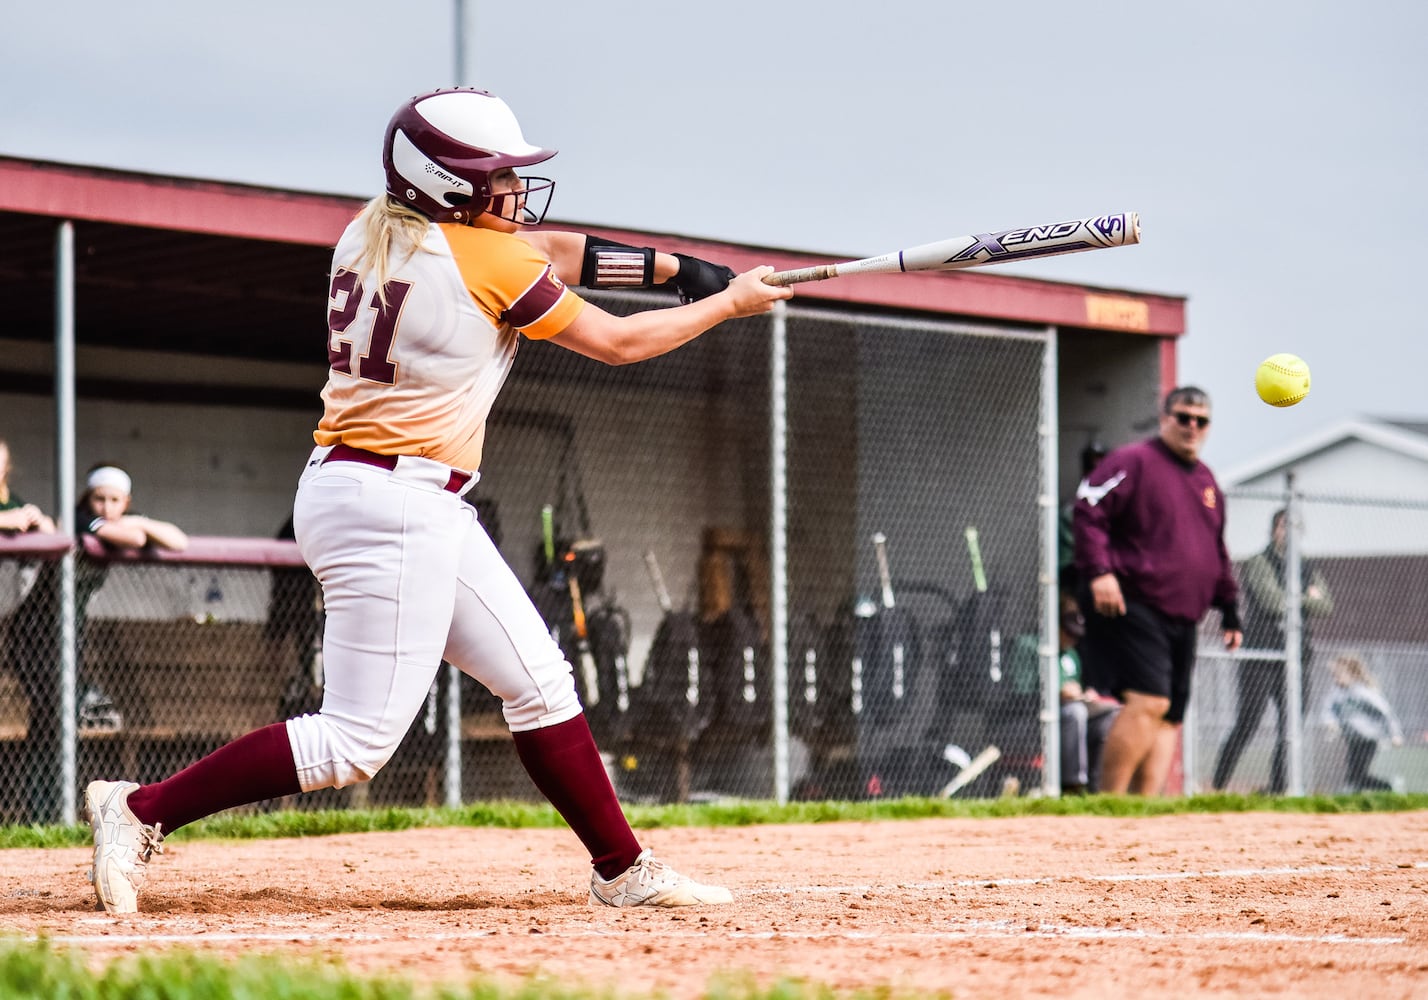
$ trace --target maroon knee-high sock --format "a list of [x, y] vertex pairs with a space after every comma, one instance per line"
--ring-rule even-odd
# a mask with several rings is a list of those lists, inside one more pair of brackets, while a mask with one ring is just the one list
[[605, 879], [612, 879], [633, 864], [641, 849], [623, 813], [584, 716], [579, 715], [569, 721], [545, 728], [513, 733], [515, 744], [521, 762], [537, 787], [552, 804], [590, 852], [595, 870]]
[[196, 820], [228, 808], [298, 793], [300, 788], [285, 723], [276, 723], [242, 736], [161, 782], [142, 786], [131, 793], [128, 799], [129, 808], [141, 822], [151, 825], [158, 823], [165, 834]]

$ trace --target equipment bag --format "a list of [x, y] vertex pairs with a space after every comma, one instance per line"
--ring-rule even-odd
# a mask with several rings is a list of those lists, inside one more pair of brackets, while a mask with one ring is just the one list
[[587, 708], [586, 714], [598, 743], [627, 739], [630, 729], [631, 693], [630, 674], [628, 662], [630, 627], [628, 611], [611, 603], [603, 603], [587, 614], [587, 630], [589, 646], [595, 661], [599, 702]]
[[772, 718], [770, 681], [768, 675], [768, 656], [758, 623], [751, 612], [735, 607], [700, 625], [701, 660], [714, 692], [716, 724], [723, 737], [767, 743]]
[[[854, 677], [861, 677], [861, 708], [858, 713], [862, 724], [880, 725], [898, 719], [913, 703], [911, 697], [921, 666], [921, 645], [916, 619], [902, 607], [880, 607], [873, 615], [856, 619]], [[859, 707], [855, 697], [854, 708]]]
[[945, 709], [989, 709], [999, 704], [1007, 687], [1010, 644], [1014, 635], [1006, 627], [1006, 594], [1000, 590], [992, 589], [973, 593], [962, 605], [956, 631], [956, 660], [939, 676], [938, 701]]
[[692, 611], [671, 610], [666, 613], [656, 630], [639, 685], [630, 691], [632, 734], [643, 740], [694, 742], [710, 724], [714, 709], [712, 694], [704, 674], [697, 621]]
[[832, 667], [826, 646], [824, 633], [817, 620], [809, 613], [795, 619], [789, 631], [788, 694], [788, 712], [790, 731], [797, 738], [810, 743], [820, 742], [825, 734], [825, 717], [836, 710], [831, 703], [835, 691], [828, 675]]

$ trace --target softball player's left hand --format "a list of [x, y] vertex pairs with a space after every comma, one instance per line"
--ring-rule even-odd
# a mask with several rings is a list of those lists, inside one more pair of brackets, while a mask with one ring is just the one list
[[697, 301], [724, 290], [735, 277], [735, 272], [727, 266], [714, 264], [696, 257], [677, 253], [673, 255], [679, 263], [679, 269], [673, 280], [682, 303]]
[[776, 270], [770, 266], [760, 266], [736, 276], [725, 291], [732, 297], [735, 318], [756, 315], [769, 311], [776, 301], [792, 298], [791, 288], [766, 284], [763, 279]]

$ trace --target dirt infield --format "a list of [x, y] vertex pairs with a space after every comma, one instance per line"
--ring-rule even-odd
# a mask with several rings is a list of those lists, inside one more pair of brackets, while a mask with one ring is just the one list
[[436, 830], [277, 841], [175, 843], [155, 862], [138, 916], [113, 918], [96, 911], [85, 878], [88, 850], [0, 851], [0, 927], [84, 949], [96, 959], [184, 946], [222, 954], [257, 951], [339, 955], [355, 970], [396, 972], [424, 982], [459, 981], [479, 973], [521, 976], [536, 970], [626, 994], [663, 990], [673, 997], [697, 997], [718, 972], [749, 972], [762, 984], [787, 975], [846, 989], [883, 985], [969, 997], [1187, 997], [1217, 995], [1428, 997], [1428, 812], [1358, 815], [1247, 814], [1129, 819], [1044, 817], [1001, 820], [937, 820], [648, 831], [641, 840], [679, 868], [732, 886], [735, 905], [684, 911], [611, 910], [586, 904], [584, 855], [569, 831]]

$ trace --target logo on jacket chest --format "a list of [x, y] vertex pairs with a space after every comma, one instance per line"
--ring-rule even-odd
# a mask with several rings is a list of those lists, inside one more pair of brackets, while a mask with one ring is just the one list
[[1212, 487], [1204, 487], [1202, 494], [1202, 500], [1203, 504], [1207, 509], [1214, 510], [1217, 506], [1217, 499], [1215, 491]]

